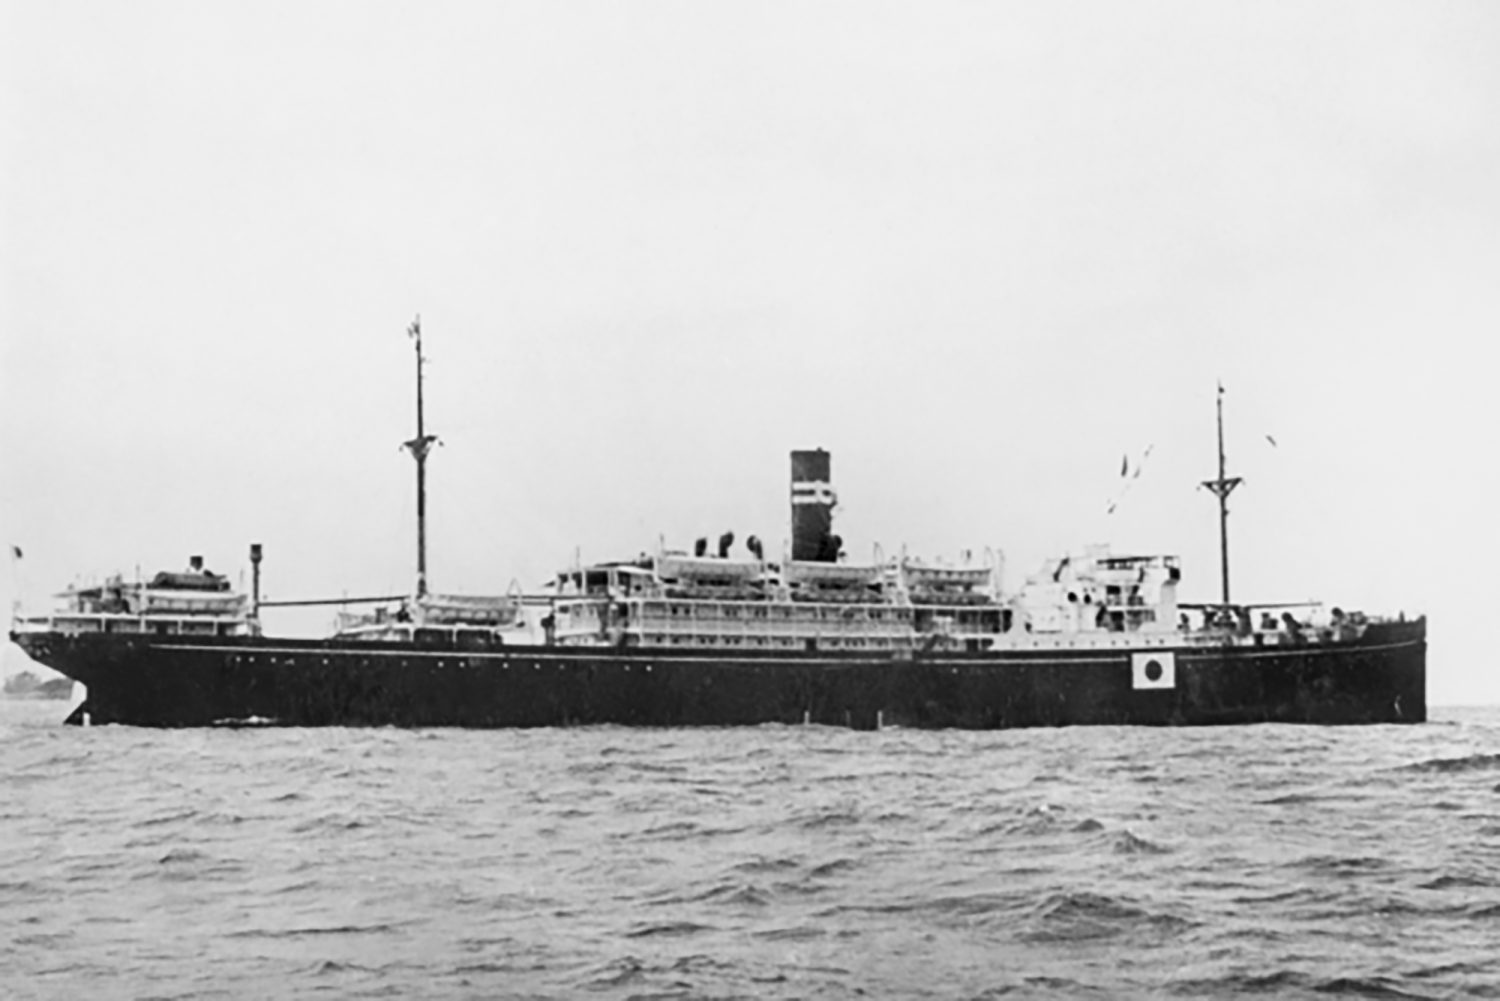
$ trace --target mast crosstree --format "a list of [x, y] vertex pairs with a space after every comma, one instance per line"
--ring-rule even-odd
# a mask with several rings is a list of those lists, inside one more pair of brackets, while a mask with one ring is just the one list
[[416, 462], [417, 470], [417, 568], [416, 595], [420, 597], [427, 595], [425, 529], [425, 462], [434, 444], [438, 442], [438, 438], [425, 432], [423, 404], [423, 368], [425, 360], [422, 350], [420, 315], [406, 329], [414, 343], [416, 358], [416, 414], [417, 428], [416, 437], [403, 443], [403, 447], [409, 450]]

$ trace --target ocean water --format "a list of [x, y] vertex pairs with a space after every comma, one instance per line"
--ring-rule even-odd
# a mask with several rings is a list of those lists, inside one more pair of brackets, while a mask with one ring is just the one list
[[355, 729], [170, 731], [61, 727], [62, 703], [0, 701], [0, 995], [13, 998], [732, 998], [1265, 997], [1500, 998], [1500, 709], [1437, 710], [1428, 726], [1351, 728], [1067, 729], [987, 733], [780, 727], [694, 731], [599, 728], [498, 732]]

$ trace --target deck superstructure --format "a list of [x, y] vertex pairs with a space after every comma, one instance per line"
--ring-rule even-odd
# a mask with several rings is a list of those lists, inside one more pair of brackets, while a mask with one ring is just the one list
[[45, 614], [17, 617], [16, 628], [26, 632], [57, 632], [63, 634], [97, 633], [127, 635], [236, 637], [252, 635], [257, 631], [248, 596], [233, 589], [228, 579], [205, 570], [201, 556], [192, 556], [186, 572], [158, 572], [148, 579], [127, 580], [121, 575], [113, 575], [99, 584], [73, 586], [56, 595], [59, 607]]

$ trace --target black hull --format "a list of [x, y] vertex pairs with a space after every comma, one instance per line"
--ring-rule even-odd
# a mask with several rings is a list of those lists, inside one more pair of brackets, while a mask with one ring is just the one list
[[523, 727], [607, 724], [662, 727], [816, 723], [866, 729], [884, 726], [985, 729], [1071, 725], [1214, 725], [1271, 722], [1318, 724], [1412, 723], [1425, 721], [1425, 623], [1373, 625], [1360, 641], [1292, 647], [1184, 646], [1170, 649], [1176, 665], [1172, 688], [1135, 688], [1129, 649], [916, 653], [908, 659], [818, 652], [726, 655], [687, 650], [514, 647], [482, 651], [332, 641], [39, 634], [11, 634], [34, 659], [87, 685], [88, 697], [72, 720], [87, 712], [91, 722], [173, 727], [254, 721], [289, 726], [353, 725]]

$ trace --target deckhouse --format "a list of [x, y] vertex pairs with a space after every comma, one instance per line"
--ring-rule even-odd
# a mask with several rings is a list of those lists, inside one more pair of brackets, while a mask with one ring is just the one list
[[16, 626], [25, 631], [57, 632], [62, 634], [103, 633], [205, 636], [250, 636], [257, 630], [245, 595], [233, 590], [228, 579], [204, 569], [202, 557], [193, 556], [186, 572], [159, 572], [148, 580], [127, 580], [121, 575], [114, 575], [97, 585], [72, 587], [56, 595], [60, 607], [51, 613], [16, 618]]

